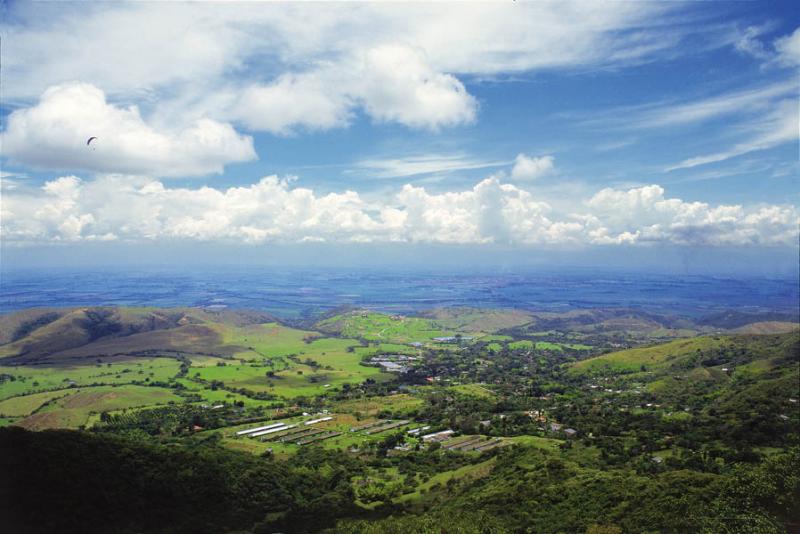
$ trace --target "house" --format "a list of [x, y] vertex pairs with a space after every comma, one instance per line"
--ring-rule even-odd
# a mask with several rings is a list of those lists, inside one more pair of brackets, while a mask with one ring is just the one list
[[570, 438], [574, 437], [577, 433], [577, 430], [570, 428], [568, 428], [564, 430], [564, 434], [568, 437]]
[[562, 426], [561, 424], [557, 423], [551, 423], [550, 426], [550, 430], [554, 432], [557, 432], [561, 430]]

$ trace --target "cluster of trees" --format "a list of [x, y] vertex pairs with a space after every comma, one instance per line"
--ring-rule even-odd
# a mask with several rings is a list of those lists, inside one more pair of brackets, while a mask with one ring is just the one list
[[724, 475], [682, 470], [651, 474], [637, 474], [627, 470], [589, 468], [542, 451], [531, 449], [512, 449], [499, 452], [494, 470], [485, 478], [467, 485], [447, 485], [441, 489], [442, 498], [428, 497], [433, 506], [422, 514], [395, 513], [381, 521], [341, 520], [336, 532], [445, 532], [537, 532], [544, 533], [577, 532], [595, 533], [650, 532], [672, 533], [707, 532], [774, 534], [785, 532], [788, 525], [798, 523], [800, 516], [800, 449], [796, 448], [774, 456], [759, 465], [743, 465]]
[[110, 436], [70, 431], [29, 432], [16, 427], [0, 430], [0, 513], [3, 529], [9, 532], [225, 532], [241, 530], [260, 532], [313, 532], [329, 526], [338, 518], [358, 516], [349, 479], [362, 471], [362, 464], [343, 453], [328, 452], [320, 448], [306, 448], [286, 463], [229, 451], [210, 445], [160, 445]]

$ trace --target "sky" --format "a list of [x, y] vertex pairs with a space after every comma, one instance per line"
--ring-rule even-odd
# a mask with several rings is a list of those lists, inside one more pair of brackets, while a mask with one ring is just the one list
[[548, 257], [579, 264], [629, 262], [649, 269], [658, 258], [685, 269], [688, 257], [701, 258], [711, 269], [741, 262], [743, 270], [796, 269], [800, 218], [799, 154], [800, 8], [793, 2], [499, 2], [483, 3], [136, 3], [7, 2], [2, 4], [0, 106], [0, 236], [5, 265], [163, 257], [162, 250], [179, 250], [198, 261], [215, 261], [221, 249], [255, 262], [286, 254], [294, 261], [335, 261], [385, 255], [394, 262], [413, 257], [419, 263], [436, 256], [489, 265], [495, 256], [511, 262], [546, 263]]

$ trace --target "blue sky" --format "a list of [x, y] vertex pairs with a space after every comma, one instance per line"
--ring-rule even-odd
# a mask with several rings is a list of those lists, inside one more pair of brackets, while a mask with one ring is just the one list
[[792, 2], [699, 2], [525, 3], [397, 5], [375, 4], [92, 4], [68, 3], [8, 3], [3, 6], [2, 192], [2, 246], [71, 249], [91, 243], [113, 242], [115, 249], [172, 242], [201, 249], [208, 244], [269, 249], [300, 244], [467, 246], [488, 251], [501, 245], [523, 253], [564, 248], [576, 251], [643, 248], [782, 249], [786, 259], [796, 255], [798, 218], [798, 69], [800, 65], [800, 9]]

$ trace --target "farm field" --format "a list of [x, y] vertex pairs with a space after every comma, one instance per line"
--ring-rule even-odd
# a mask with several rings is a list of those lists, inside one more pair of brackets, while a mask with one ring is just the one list
[[0, 402], [0, 416], [11, 417], [23, 417], [29, 415], [44, 404], [53, 400], [73, 394], [77, 393], [81, 390], [76, 388], [52, 391], [8, 398]]
[[375, 417], [382, 412], [389, 412], [398, 416], [402, 416], [421, 408], [424, 404], [424, 400], [419, 397], [408, 394], [394, 394], [385, 396], [367, 397], [342, 401], [338, 401], [332, 404], [333, 409], [338, 412], [347, 413], [364, 417]]
[[319, 322], [316, 327], [325, 332], [333, 332], [346, 337], [361, 338], [373, 341], [403, 344], [428, 341], [436, 337], [443, 337], [455, 335], [455, 331], [441, 328], [432, 320], [416, 317], [397, 317], [374, 312], [354, 313], [335, 316]]
[[22, 366], [0, 367], [0, 374], [12, 375], [15, 379], [0, 381], [0, 399], [21, 395], [60, 389], [73, 385], [82, 386], [105, 384], [126, 384], [134, 382], [166, 382], [176, 375], [180, 367], [180, 362], [172, 358], [101, 358], [99, 362], [93, 360], [77, 364], [53, 366]]
[[128, 385], [121, 386], [105, 386], [84, 388], [73, 394], [58, 398], [36, 413], [14, 423], [25, 428], [35, 430], [41, 430], [51, 428], [77, 428], [87, 423], [91, 414], [106, 411], [122, 410], [164, 404], [171, 402], [180, 402], [182, 399], [167, 389], [163, 388]]

